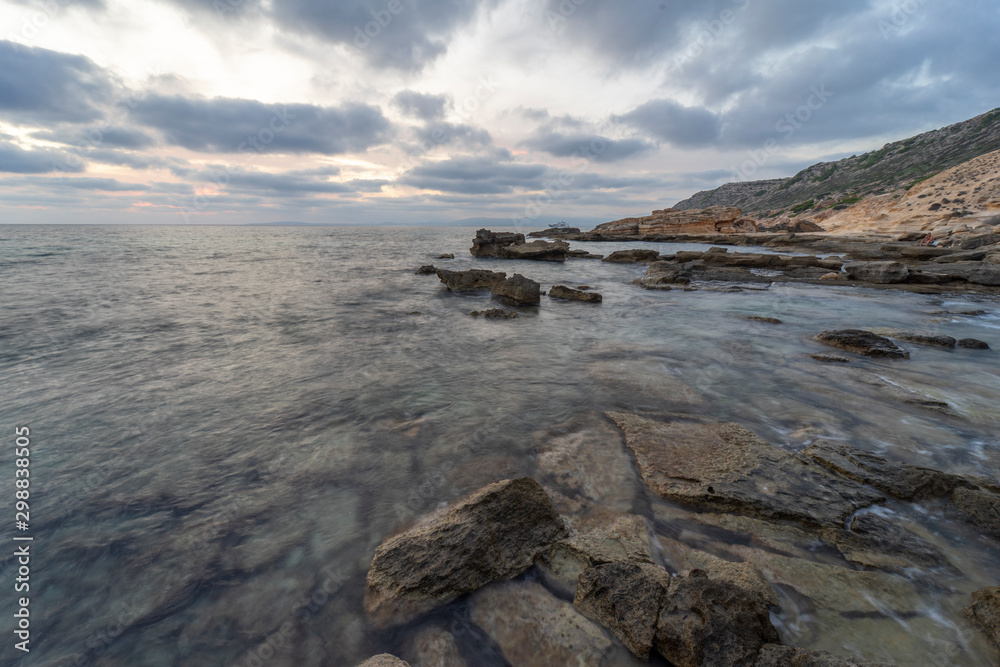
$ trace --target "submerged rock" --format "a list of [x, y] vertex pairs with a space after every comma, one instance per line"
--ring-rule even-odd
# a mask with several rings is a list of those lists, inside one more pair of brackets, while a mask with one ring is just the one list
[[451, 253], [446, 253], [438, 256], [437, 259], [454, 259], [455, 255]]
[[942, 347], [947, 348], [954, 348], [957, 342], [955, 338], [949, 336], [931, 333], [905, 331], [893, 329], [880, 329], [873, 330], [873, 333], [921, 345]]
[[527, 477], [490, 484], [459, 503], [442, 515], [430, 519], [424, 524], [388, 539], [378, 547], [367, 576], [365, 607], [376, 626], [381, 628], [405, 622], [491, 582], [516, 576], [531, 566], [536, 555], [567, 534], [566, 528], [545, 492], [535, 480]]
[[957, 342], [957, 346], [961, 348], [969, 349], [986, 350], [990, 349], [989, 343], [977, 339], [968, 338], [962, 339]]
[[817, 354], [810, 355], [810, 357], [815, 360], [826, 363], [849, 363], [852, 361], [847, 358], [837, 356]]
[[492, 585], [474, 594], [471, 599], [471, 618], [501, 650], [508, 663], [520, 667], [552, 667], [558, 665], [585, 665], [589, 667], [605, 667], [642, 664], [605, 634], [602, 628], [584, 616], [571, 604], [555, 597], [539, 584], [532, 582], [506, 582]]
[[643, 480], [652, 490], [666, 499], [771, 519], [788, 519], [816, 525], [841, 525], [853, 512], [883, 500], [882, 496], [851, 481], [828, 474], [805, 459], [771, 445], [737, 424], [717, 423], [663, 422], [629, 414], [611, 412], [607, 414], [625, 434], [627, 444], [635, 454]]
[[887, 664], [864, 661], [851, 658], [844, 658], [822, 651], [811, 651], [773, 644], [769, 644], [762, 649], [756, 663], [754, 663], [755, 667], [892, 667]]
[[880, 336], [869, 331], [848, 329], [825, 331], [815, 337], [819, 341], [835, 347], [866, 356], [885, 358], [909, 359], [910, 354], [887, 338]]
[[965, 613], [978, 625], [982, 628], [993, 643], [1000, 649], [1000, 587], [992, 587], [979, 590], [972, 594], [972, 601], [969, 607], [965, 609]]
[[410, 649], [415, 659], [417, 667], [470, 667], [462, 655], [454, 637], [449, 631], [441, 627], [432, 626], [421, 629], [410, 641]]
[[883, 457], [847, 445], [820, 440], [803, 450], [804, 454], [830, 470], [863, 484], [870, 485], [895, 497], [905, 500], [917, 500], [946, 497], [958, 486], [969, 485], [963, 478], [931, 469], [890, 461]]
[[602, 261], [610, 263], [634, 263], [651, 262], [655, 261], [659, 258], [659, 254], [656, 250], [640, 249], [625, 250], [612, 252], [609, 256], [605, 257]]
[[959, 509], [978, 526], [993, 537], [1000, 538], [1000, 494], [988, 489], [959, 487], [955, 489], [952, 498], [953, 504]]
[[654, 550], [651, 530], [646, 520], [636, 515], [627, 514], [617, 516], [585, 532], [555, 543], [549, 550], [539, 556], [538, 563], [548, 583], [563, 593], [573, 595], [577, 588], [577, 580], [584, 571], [597, 565], [623, 561], [654, 564]]
[[415, 273], [415, 275], [428, 275], [437, 273], [437, 269], [432, 265], [424, 265], [419, 268]]
[[647, 563], [639, 563], [631, 561], [618, 561], [591, 567], [580, 575], [573, 605], [589, 618], [600, 623], [609, 629], [639, 658], [646, 660], [652, 649], [661, 611], [664, 606], [668, 589], [671, 582], [669, 574], [661, 567]]
[[941, 567], [950, 565], [941, 552], [929, 542], [917, 536], [905, 529], [873, 514], [866, 514], [854, 517], [847, 529], [828, 529], [822, 534], [825, 540], [836, 545], [847, 560], [867, 566], [883, 569], [910, 567], [916, 565], [931, 567]]
[[550, 288], [548, 296], [555, 298], [595, 303], [601, 303], [604, 297], [598, 293], [579, 290], [560, 285]]
[[910, 271], [908, 267], [900, 262], [889, 261], [885, 262], [855, 262], [844, 265], [843, 269], [851, 280], [880, 284], [894, 284], [906, 282], [910, 275]]
[[744, 589], [726, 581], [708, 578], [703, 572], [696, 571], [687, 576], [673, 579], [667, 592], [664, 606], [659, 616], [655, 638], [655, 647], [662, 656], [678, 667], [729, 667], [733, 665], [752, 665], [763, 646], [772, 643], [780, 643], [780, 639], [770, 620], [768, 606], [755, 596]]
[[470, 312], [470, 315], [477, 317], [481, 316], [488, 319], [514, 319], [519, 317], [518, 312], [497, 308], [480, 311], [474, 311]]
[[750, 316], [746, 318], [749, 321], [772, 324], [783, 324], [783, 321], [777, 318], [762, 316]]
[[779, 600], [768, 582], [759, 569], [750, 563], [729, 561], [704, 551], [692, 548], [680, 542], [658, 535], [658, 540], [663, 550], [664, 555], [670, 565], [678, 571], [702, 570], [712, 579], [720, 579], [741, 587], [758, 597], [769, 607], [779, 606]]
[[381, 654], [368, 659], [357, 667], [410, 667], [409, 663], [403, 661], [389, 654]]

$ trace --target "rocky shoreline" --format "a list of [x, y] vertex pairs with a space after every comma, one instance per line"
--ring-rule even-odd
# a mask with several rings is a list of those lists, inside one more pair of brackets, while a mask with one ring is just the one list
[[[950, 517], [1000, 541], [1000, 481], [904, 464], [845, 443], [818, 439], [796, 452], [766, 442], [741, 424], [713, 421], [701, 411], [659, 414], [607, 411], [590, 434], [540, 444], [539, 469], [555, 486], [524, 477], [495, 481], [463, 499], [419, 519], [417, 525], [386, 539], [377, 549], [368, 572], [364, 607], [372, 627], [412, 634], [407, 656], [416, 665], [468, 666], [453, 634], [440, 621], [443, 609], [457, 609], [509, 664], [532, 667], [559, 664], [615, 665], [644, 664], [653, 654], [679, 667], [727, 665], [861, 667], [883, 664], [783, 645], [772, 614], [803, 595], [822, 608], [823, 618], [882, 617], [887, 600], [895, 614], [914, 615], [918, 589], [933, 584], [901, 575], [919, 570], [950, 572], [955, 567], [936, 545], [884, 511], [891, 503], [941, 503]], [[647, 249], [614, 252], [604, 262], [646, 264], [648, 272], [633, 283], [647, 289], [691, 289], [714, 282], [761, 285], [778, 281], [995, 293], [1000, 283], [1000, 235], [996, 231], [956, 237], [948, 246], [922, 247], [913, 240], [800, 234], [667, 235], [661, 226], [636, 238], [617, 224], [595, 234], [572, 229], [539, 232], [559, 239], [528, 243], [523, 235], [479, 230], [470, 253], [477, 257], [565, 262], [576, 259], [568, 241], [644, 240], [711, 243], [707, 251], [663, 255]], [[906, 363], [910, 355], [900, 343], [984, 351], [989, 342], [912, 331], [845, 329], [816, 332], [814, 340], [852, 355]], [[542, 285], [523, 276], [483, 270], [452, 271], [426, 266], [417, 273], [436, 275], [448, 291], [486, 291], [510, 308], [541, 306]], [[1000, 649], [1000, 587], [980, 590], [970, 598], [965, 613]], [[617, 491], [636, 475], [650, 494], [690, 513], [645, 509]], [[733, 538], [697, 547], [676, 538], [690, 521]], [[552, 285], [549, 298], [598, 303], [604, 298], [585, 286]], [[723, 245], [761, 245], [798, 254], [730, 253]], [[803, 557], [819, 546], [838, 556], [841, 566]], [[362, 664], [368, 667], [411, 664], [384, 654]], [[498, 319], [515, 318], [518, 311], [499, 308], [472, 314]], [[851, 363], [850, 356], [813, 355], [818, 361]], [[663, 214], [648, 220], [628, 229], [661, 225]], [[885, 599], [876, 604], [864, 592], [875, 588]], [[755, 316], [755, 321], [780, 326], [780, 319]], [[698, 225], [711, 215], [695, 211]], [[947, 403], [925, 406], [947, 412]]]

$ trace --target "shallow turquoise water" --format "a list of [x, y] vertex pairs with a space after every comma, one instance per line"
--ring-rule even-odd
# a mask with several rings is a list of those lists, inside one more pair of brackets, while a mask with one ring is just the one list
[[[369, 630], [362, 616], [363, 579], [377, 543], [416, 516], [501, 477], [536, 473], [535, 434], [575, 415], [613, 409], [657, 413], [692, 409], [747, 426], [775, 444], [798, 450], [817, 437], [839, 439], [919, 465], [999, 476], [1000, 354], [910, 346], [909, 362], [862, 360], [847, 368], [816, 363], [807, 355], [832, 351], [811, 338], [829, 328], [897, 327], [981, 338], [1000, 348], [1000, 308], [994, 299], [934, 297], [842, 287], [775, 285], [766, 290], [649, 292], [627, 284], [645, 268], [581, 260], [558, 264], [472, 259], [472, 228], [4, 227], [0, 227], [0, 424], [32, 428], [33, 643], [23, 665], [243, 665], [287, 622], [293, 627], [265, 664], [351, 665], [374, 653], [399, 649], [406, 637]], [[961, 568], [958, 576], [920, 573], [923, 625], [896, 623], [896, 643], [818, 627], [791, 612], [779, 619], [787, 641], [912, 665], [915, 656], [945, 655], [951, 664], [978, 664], [986, 649], [956, 615], [970, 592], [1000, 579], [996, 545], [933, 504], [916, 508], [903, 504], [889, 509], [938, 537]], [[426, 263], [522, 273], [544, 284], [590, 285], [605, 296], [602, 306], [550, 301], [512, 321], [484, 321], [467, 315], [488, 305], [488, 294], [448, 294], [435, 277], [412, 273]], [[951, 415], [894, 398], [886, 383], [949, 403]], [[665, 244], [586, 244], [593, 253], [638, 246], [678, 249]], [[662, 523], [659, 504], [636, 485], [650, 517]], [[491, 649], [471, 644], [483, 664], [500, 664]], [[747, 322], [747, 315], [779, 317], [782, 326]], [[12, 498], [12, 476], [4, 474], [0, 492]], [[0, 636], [11, 637], [11, 615], [3, 615]], [[939, 313], [972, 309], [988, 311], [979, 317]], [[5, 639], [0, 661], [19, 656]], [[9, 556], [1, 563], [8, 582], [14, 565]]]

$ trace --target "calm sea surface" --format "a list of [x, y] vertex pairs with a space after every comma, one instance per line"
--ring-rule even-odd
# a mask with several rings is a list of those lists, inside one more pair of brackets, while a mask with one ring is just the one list
[[[743, 424], [769, 441], [796, 451], [821, 436], [948, 472], [1000, 475], [1000, 304], [990, 299], [932, 297], [859, 288], [776, 285], [761, 291], [645, 291], [629, 284], [645, 267], [580, 260], [559, 264], [478, 260], [469, 256], [472, 228], [181, 227], [0, 226], [0, 420], [4, 433], [0, 472], [3, 535], [14, 536], [14, 427], [31, 428], [31, 653], [14, 649], [15, 562], [8, 547], [0, 555], [0, 663], [26, 665], [352, 665], [378, 652], [406, 652], [407, 632], [375, 632], [363, 621], [364, 578], [376, 545], [408, 521], [491, 481], [524, 474], [555, 484], [537, 465], [538, 434], [609, 409], [650, 413], [682, 411], [684, 401], [703, 415]], [[950, 514], [944, 503], [889, 503], [884, 510], [943, 550], [956, 571], [892, 574], [916, 591], [903, 610], [892, 600], [874, 600], [876, 617], [824, 610], [789, 593], [775, 619], [785, 642], [906, 665], [986, 664], [991, 651], [960, 614], [972, 590], [1000, 583], [999, 546]], [[604, 305], [547, 301], [512, 321], [484, 321], [467, 314], [490, 305], [488, 295], [448, 294], [435, 276], [414, 276], [414, 269], [429, 262], [445, 268], [482, 268], [521, 273], [543, 284], [589, 285], [604, 294]], [[823, 329], [883, 326], [987, 339], [995, 352], [912, 347], [909, 362], [862, 360], [848, 367], [816, 363], [807, 355], [830, 351], [811, 339]], [[669, 517], [689, 511], [661, 502], [635, 482], [635, 511], [648, 515], [662, 535], [680, 536]], [[466, 634], [461, 643], [470, 665], [504, 665], [488, 644]], [[585, 244], [592, 252], [666, 244]], [[928, 409], [906, 395], [947, 402], [948, 411]], [[782, 326], [748, 322], [748, 315], [779, 317]], [[941, 313], [984, 309], [984, 317]]]

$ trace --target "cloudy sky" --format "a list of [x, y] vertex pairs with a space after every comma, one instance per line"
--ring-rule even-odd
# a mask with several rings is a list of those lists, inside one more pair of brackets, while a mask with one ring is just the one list
[[210, 224], [286, 221], [345, 223], [441, 223], [472, 218], [514, 219], [527, 226], [561, 220], [594, 223], [651, 211], [733, 179], [785, 177], [814, 162], [872, 150], [888, 142], [976, 116], [1000, 105], [1000, 4], [993, 0], [842, 0], [818, 3], [786, 0], [0, 0], [0, 223], [80, 222]]

